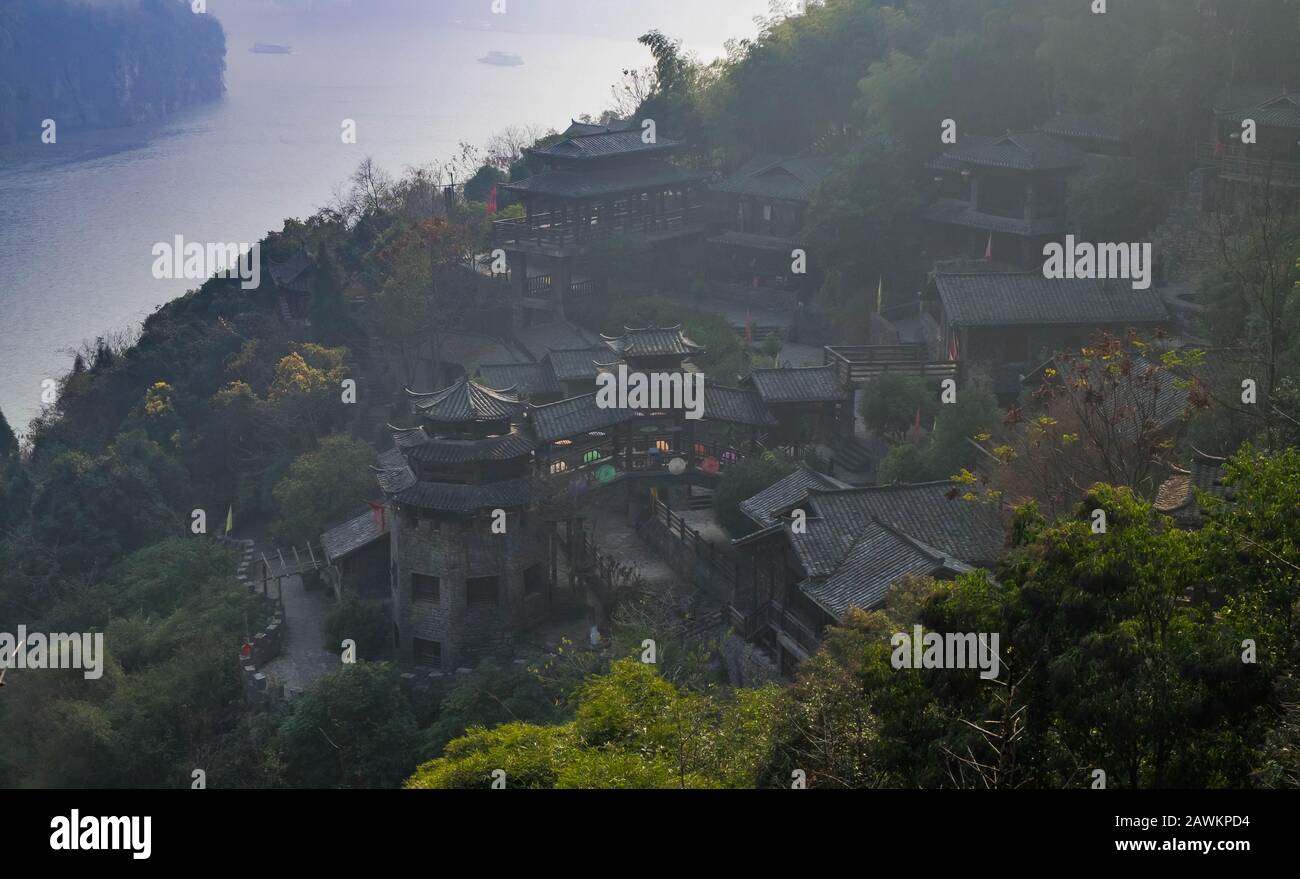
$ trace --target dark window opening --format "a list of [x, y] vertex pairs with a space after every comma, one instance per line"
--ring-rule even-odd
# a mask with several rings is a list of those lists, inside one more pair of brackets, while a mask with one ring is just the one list
[[467, 607], [471, 608], [482, 607], [492, 607], [498, 605], [498, 576], [469, 578], [466, 582], [466, 595]]
[[547, 576], [545, 564], [535, 564], [524, 570], [524, 592], [526, 596], [538, 595], [544, 592], [547, 586]]
[[412, 601], [418, 603], [440, 603], [440, 578], [424, 574], [414, 573], [411, 575]]
[[413, 638], [413, 657], [415, 665], [437, 669], [441, 668], [441, 643], [437, 641]]

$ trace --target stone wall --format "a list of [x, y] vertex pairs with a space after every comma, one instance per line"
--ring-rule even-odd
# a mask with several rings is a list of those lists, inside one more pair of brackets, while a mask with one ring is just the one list
[[[440, 644], [442, 671], [473, 665], [487, 656], [510, 654], [514, 633], [542, 620], [548, 612], [549, 543], [545, 530], [538, 534], [528, 516], [513, 511], [508, 515], [505, 534], [491, 534], [484, 519], [453, 521], [399, 516], [393, 527], [393, 556], [395, 564], [393, 614], [399, 635], [398, 661], [407, 668], [414, 663], [413, 639], [419, 638]], [[469, 607], [467, 579], [498, 577], [496, 606]], [[414, 603], [412, 596], [412, 574], [422, 574], [440, 579], [438, 601]], [[531, 595], [525, 590], [525, 570], [538, 565], [543, 587]]]
[[243, 644], [239, 647], [238, 658], [242, 683], [246, 699], [254, 703], [274, 704], [284, 700], [283, 684], [273, 683], [258, 669], [279, 655], [284, 644], [287, 628], [282, 609], [277, 601], [260, 595], [250, 574], [253, 557], [253, 542], [249, 540], [235, 540], [223, 537], [216, 537], [219, 543], [239, 553], [236, 575], [237, 580], [262, 602], [266, 609], [268, 621], [264, 628], [252, 636], [248, 643], [250, 655], [244, 656]]
[[723, 667], [726, 672], [729, 684], [735, 687], [757, 687], [769, 682], [781, 683], [780, 671], [774, 661], [759, 647], [746, 641], [733, 632], [728, 631], [724, 634], [719, 646]]

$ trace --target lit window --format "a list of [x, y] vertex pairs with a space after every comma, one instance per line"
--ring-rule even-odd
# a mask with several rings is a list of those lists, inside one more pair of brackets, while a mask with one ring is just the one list
[[550, 466], [550, 474], [558, 474], [567, 471], [569, 465], [564, 461], [555, 461]]
[[655, 442], [655, 448], [662, 452], [666, 452], [670, 451], [670, 443], [666, 440], [660, 439]]
[[584, 463], [590, 463], [599, 460], [602, 456], [602, 452], [598, 449], [594, 449], [586, 452], [583, 459]]

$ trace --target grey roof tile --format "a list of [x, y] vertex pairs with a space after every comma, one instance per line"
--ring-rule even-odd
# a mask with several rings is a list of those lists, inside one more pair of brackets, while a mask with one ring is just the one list
[[630, 409], [602, 408], [596, 405], [596, 394], [593, 393], [545, 405], [530, 407], [528, 419], [534, 433], [540, 442], [547, 443], [594, 431], [605, 430], [617, 424], [632, 420], [636, 414]]
[[934, 279], [948, 323], [958, 326], [997, 326], [1018, 324], [1158, 324], [1168, 320], [1168, 311], [1157, 289], [1133, 290], [1129, 281], [1106, 281], [1082, 279], [1047, 279], [1041, 271], [1021, 273], [973, 272], [969, 273], [935, 273]]
[[515, 363], [513, 364], [486, 364], [479, 367], [478, 376], [483, 384], [496, 390], [512, 389], [522, 394], [532, 395], [560, 393], [562, 388], [551, 366], [547, 363]]
[[471, 440], [436, 438], [429, 436], [421, 427], [407, 429], [393, 428], [393, 436], [396, 445], [410, 462], [448, 464], [512, 460], [528, 455], [535, 447], [534, 440], [528, 435], [517, 430], [502, 436]]
[[771, 404], [807, 402], [820, 402], [843, 401], [848, 398], [848, 391], [838, 383], [834, 366], [764, 369], [754, 369], [749, 379], [765, 403]]
[[624, 358], [685, 355], [703, 354], [705, 349], [692, 341], [683, 334], [681, 324], [673, 327], [625, 328], [623, 335], [615, 337], [602, 335], [602, 339], [613, 352]]
[[797, 470], [755, 495], [740, 502], [739, 507], [748, 517], [763, 527], [770, 527], [779, 521], [778, 512], [787, 510], [802, 500], [811, 488], [828, 489], [840, 489], [848, 486], [829, 476], [820, 473], [801, 464]]
[[505, 390], [493, 390], [472, 382], [468, 376], [464, 376], [452, 385], [437, 392], [425, 393], [406, 391], [411, 399], [412, 411], [432, 420], [447, 423], [461, 423], [504, 420], [523, 412], [528, 407], [517, 395]]
[[435, 511], [460, 514], [467, 514], [487, 509], [520, 507], [527, 504], [533, 497], [532, 481], [529, 477], [490, 483], [470, 485], [428, 482], [417, 482], [392, 494], [393, 499], [399, 503]]
[[762, 399], [756, 392], [713, 384], [706, 381], [704, 385], [704, 397], [703, 418], [760, 427], [772, 426], [778, 423], [765, 405]]
[[387, 535], [387, 527], [381, 528], [377, 517], [372, 511], [367, 510], [325, 531], [321, 537], [321, 545], [324, 550], [327, 562], [334, 564], [356, 551]]
[[750, 195], [801, 202], [809, 202], [817, 188], [834, 170], [834, 161], [827, 157], [780, 157], [765, 154], [752, 160], [714, 186], [715, 191], [740, 195]]
[[942, 158], [933, 166], [950, 168], [954, 162], [969, 166], [1002, 168], [1027, 171], [1070, 170], [1082, 167], [1086, 161], [1086, 155], [1060, 138], [1039, 131], [1026, 131], [991, 137], [972, 135], [964, 135], [957, 144], [943, 154]]

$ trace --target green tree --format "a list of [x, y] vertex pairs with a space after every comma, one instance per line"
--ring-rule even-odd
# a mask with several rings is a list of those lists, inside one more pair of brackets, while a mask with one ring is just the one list
[[921, 424], [932, 424], [939, 407], [937, 394], [931, 391], [923, 378], [894, 373], [886, 373], [863, 387], [860, 411], [869, 429], [895, 442], [902, 442], [919, 417]]
[[390, 664], [362, 662], [350, 665], [317, 681], [308, 691], [294, 701], [292, 712], [281, 727], [279, 746], [287, 783], [295, 786], [308, 787], [395, 788], [415, 767], [419, 736], [410, 707], [401, 691], [399, 672]]
[[292, 543], [315, 541], [327, 525], [331, 524], [373, 497], [377, 491], [372, 470], [377, 455], [367, 442], [345, 435], [336, 435], [324, 439], [316, 450], [302, 455], [293, 462], [287, 475], [277, 483], [274, 492], [279, 512], [272, 527], [277, 539]]
[[749, 456], [728, 466], [724, 471], [713, 501], [714, 509], [720, 523], [735, 538], [754, 532], [757, 526], [739, 508], [740, 502], [749, 498], [794, 472], [798, 465], [778, 452], [769, 450], [755, 456]]

